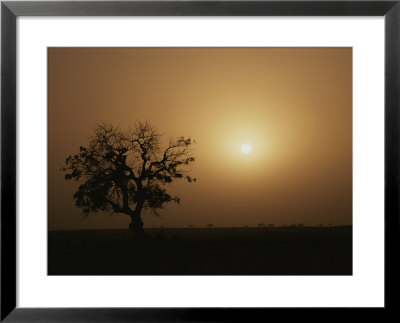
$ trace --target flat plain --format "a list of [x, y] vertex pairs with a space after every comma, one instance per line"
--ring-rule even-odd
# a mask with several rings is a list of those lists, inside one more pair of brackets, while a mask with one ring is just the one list
[[154, 228], [145, 230], [148, 238], [141, 240], [134, 239], [130, 230], [87, 230], [65, 231], [48, 231], [48, 275], [55, 275], [352, 275], [352, 226], [333, 226], [331, 227], [296, 227], [190, 228]]

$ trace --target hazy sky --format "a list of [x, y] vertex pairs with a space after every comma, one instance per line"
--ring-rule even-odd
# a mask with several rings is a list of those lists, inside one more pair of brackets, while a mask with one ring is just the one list
[[[142, 216], [145, 226], [186, 227], [190, 224], [201, 226], [211, 223], [217, 226], [254, 226], [260, 223], [279, 225], [297, 223], [307, 225], [352, 224], [352, 48], [49, 48], [48, 53], [48, 138], [49, 230], [70, 229], [126, 228], [131, 220], [126, 214], [107, 216], [100, 214], [83, 219], [72, 197], [78, 185], [75, 181], [64, 181], [64, 175], [60, 170], [67, 156], [78, 152], [79, 146], [86, 146], [96, 124], [106, 122], [125, 128], [140, 120], [150, 120], [167, 139], [171, 136], [190, 136], [196, 140], [194, 154], [197, 159], [190, 173], [197, 178], [197, 183], [180, 182], [169, 186], [170, 191], [181, 197], [181, 205], [169, 204], [160, 213], [162, 219], [148, 213]], [[247, 155], [241, 153], [241, 144], [249, 144], [253, 151]]]

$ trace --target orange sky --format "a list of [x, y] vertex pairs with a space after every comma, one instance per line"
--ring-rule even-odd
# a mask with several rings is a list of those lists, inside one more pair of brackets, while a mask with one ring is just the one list
[[[297, 223], [307, 225], [352, 224], [352, 48], [48, 48], [48, 142], [49, 230], [74, 229], [127, 228], [130, 218], [126, 215], [105, 216], [100, 213], [84, 220], [72, 197], [79, 184], [64, 180], [64, 175], [60, 170], [66, 157], [78, 152], [79, 146], [86, 145], [96, 123], [108, 122], [126, 128], [139, 120], [150, 120], [167, 139], [171, 136], [190, 136], [196, 140], [195, 151], [196, 160], [191, 173], [199, 181], [191, 184], [183, 182], [170, 185], [170, 191], [182, 197], [181, 205], [169, 204], [160, 213], [162, 219], [148, 213], [142, 216], [145, 226], [186, 227], [190, 224], [199, 227], [211, 223], [217, 226], [255, 226], [259, 223], [279, 225]], [[244, 142], [252, 146], [252, 152], [247, 155], [241, 154], [240, 147]]]

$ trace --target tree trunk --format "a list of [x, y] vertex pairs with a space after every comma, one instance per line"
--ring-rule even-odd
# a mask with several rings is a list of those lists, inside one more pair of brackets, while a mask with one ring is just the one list
[[143, 229], [143, 223], [140, 217], [140, 215], [132, 215], [131, 218], [131, 223], [129, 224], [129, 228], [134, 234], [135, 238], [141, 238], [145, 236], [145, 233]]
[[141, 238], [145, 237], [145, 233], [143, 229], [143, 223], [140, 215], [144, 204], [144, 200], [143, 202], [138, 202], [135, 209], [131, 214], [131, 222], [129, 226], [129, 229], [134, 232], [135, 238]]

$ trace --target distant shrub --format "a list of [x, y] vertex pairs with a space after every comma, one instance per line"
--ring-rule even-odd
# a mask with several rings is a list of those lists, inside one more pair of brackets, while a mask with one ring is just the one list
[[265, 227], [265, 224], [264, 223], [260, 223], [256, 226], [261, 227]]
[[274, 224], [268, 224], [268, 227], [274, 227]]
[[299, 223], [298, 226], [300, 227], [304, 227], [304, 224], [303, 223]]
[[207, 224], [208, 229], [209, 228], [213, 228], [215, 226], [212, 224]]
[[193, 224], [189, 224], [188, 226], [189, 228], [193, 228], [195, 226]]

